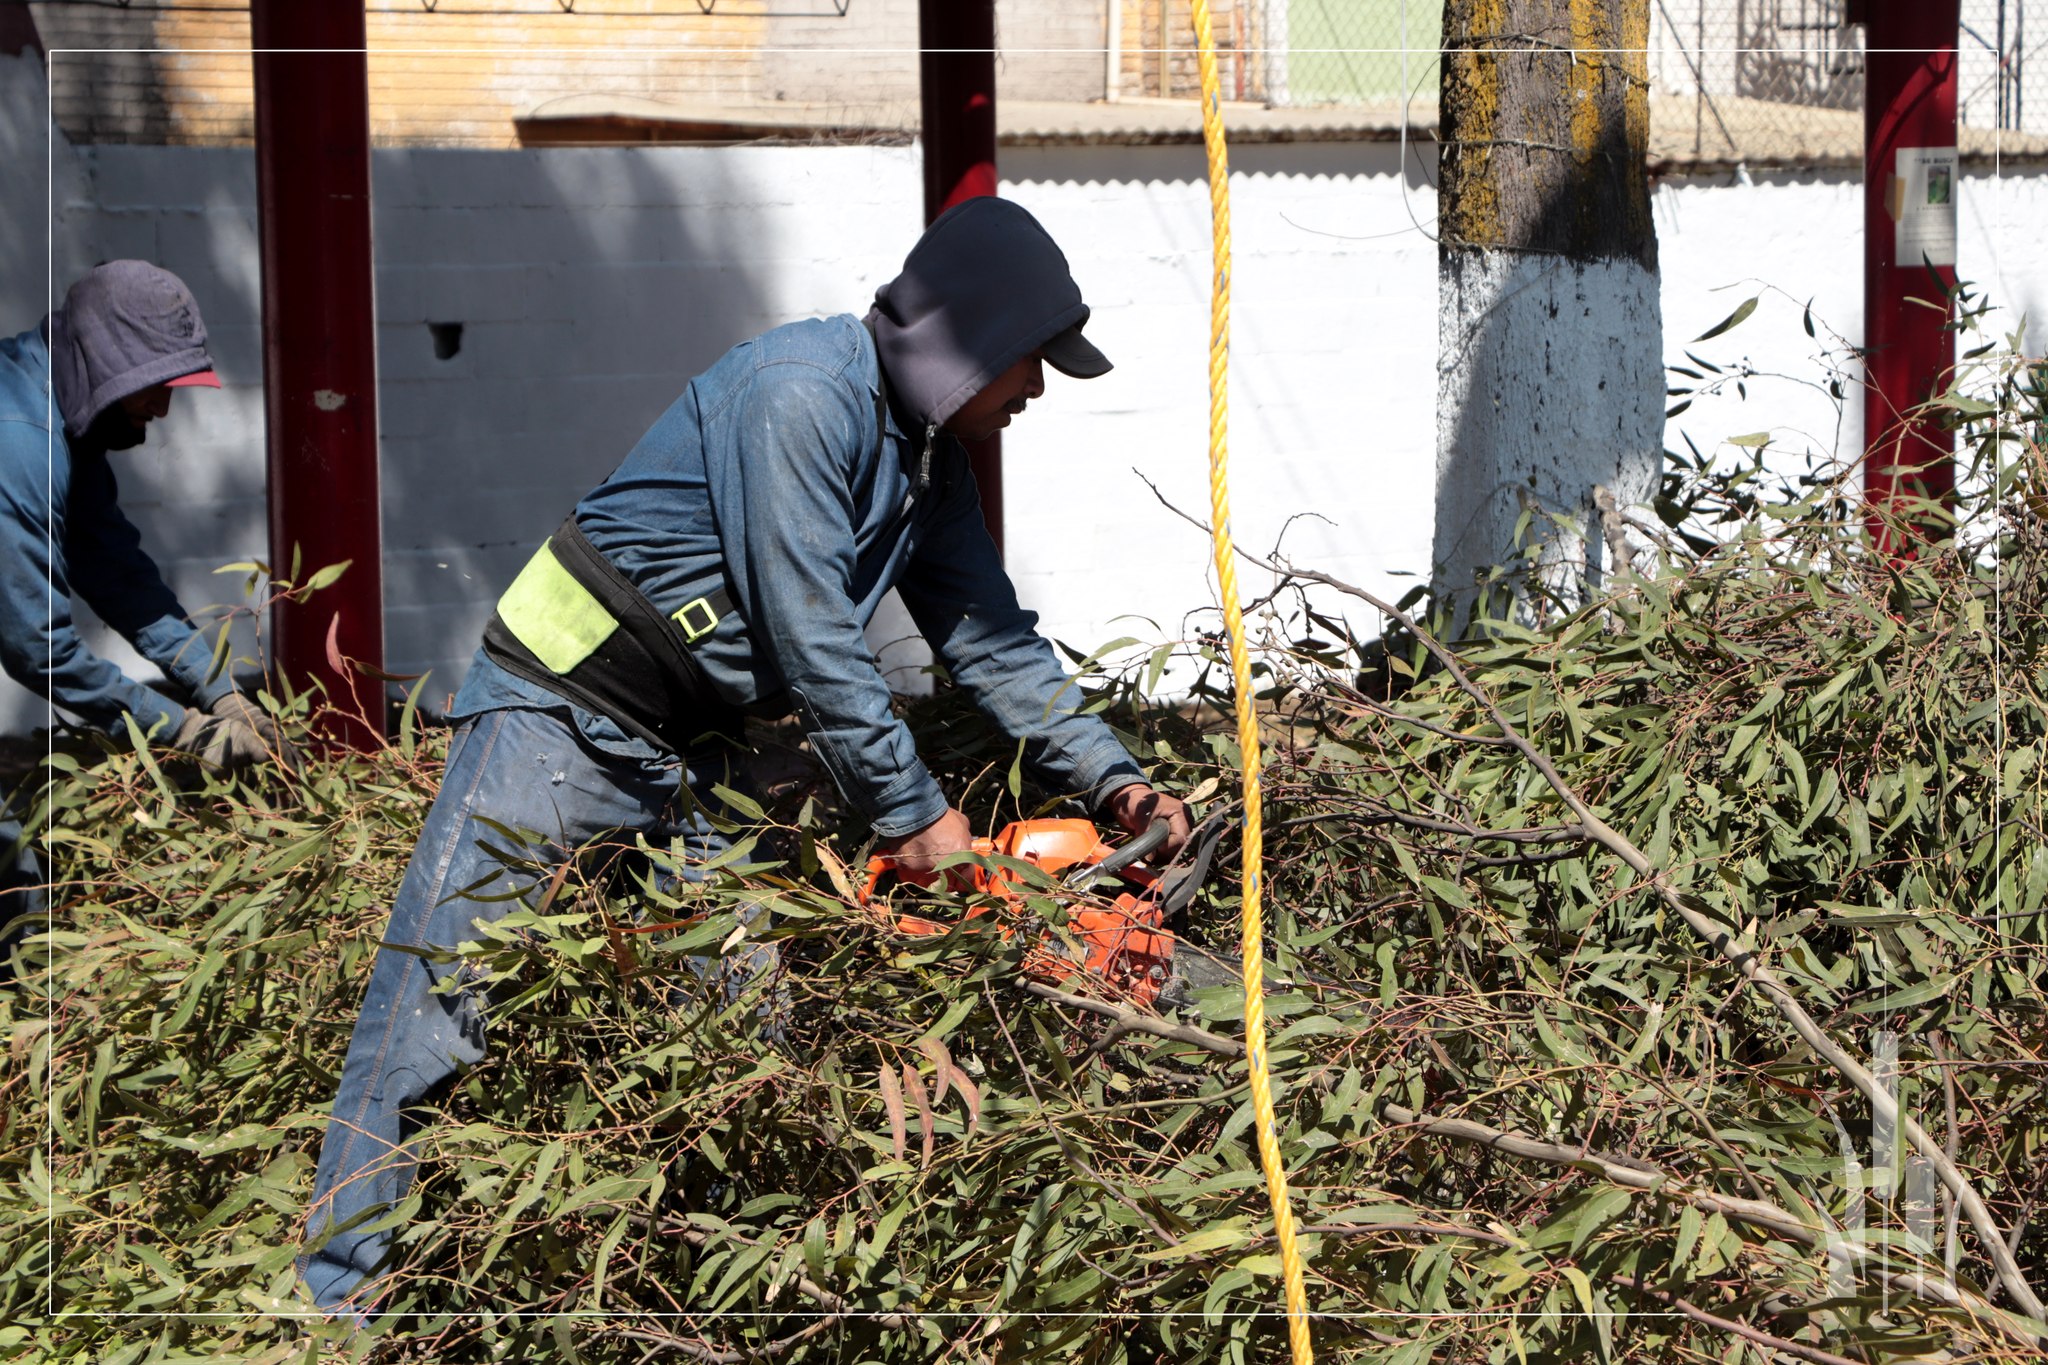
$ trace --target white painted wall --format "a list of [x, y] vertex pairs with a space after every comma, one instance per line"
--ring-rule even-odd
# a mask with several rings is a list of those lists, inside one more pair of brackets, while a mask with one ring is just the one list
[[[1435, 248], [1410, 222], [1392, 145], [1246, 146], [1232, 152], [1233, 313], [1229, 440], [1233, 536], [1263, 555], [1277, 544], [1306, 563], [1376, 590], [1407, 582], [1391, 575], [1427, 569], [1432, 486]], [[1059, 384], [1006, 438], [1007, 545], [1021, 593], [1046, 616], [1046, 630], [1086, 649], [1116, 637], [1216, 627], [1208, 540], [1156, 501], [1146, 483], [1207, 524], [1210, 212], [1202, 151], [1189, 147], [1006, 151], [1006, 192], [1033, 210], [1065, 246], [1096, 313], [1088, 329], [1119, 366], [1099, 381]], [[1426, 222], [1434, 210], [1429, 192], [1410, 184], [1414, 213]], [[1263, 575], [1239, 569], [1244, 593], [1263, 591]]]
[[[1839, 175], [1756, 172], [1748, 185], [1722, 186], [1665, 184], [1652, 199], [1661, 249], [1667, 363], [1685, 364], [1686, 349], [1724, 366], [1747, 365], [1747, 399], [1733, 390], [1699, 399], [1666, 430], [1666, 448], [1682, 448], [1681, 430], [1704, 448], [1728, 436], [1770, 430], [1784, 458], [1809, 449], [1848, 457], [1862, 447], [1862, 411], [1852, 347], [1862, 330], [1861, 181]], [[2037, 228], [2048, 207], [2048, 175], [1966, 173], [1958, 199], [1960, 278], [1998, 305], [1961, 350], [2026, 329], [2025, 351], [2042, 355], [2038, 321], [2048, 314], [2048, 249]], [[1760, 298], [1758, 310], [1738, 328], [1701, 345], [1691, 342], [1753, 295]], [[1837, 404], [1819, 387], [1831, 372], [1849, 376], [1845, 402]], [[1807, 338], [1801, 318], [1809, 300], [1818, 337]]]
[[[796, 148], [378, 152], [374, 166], [389, 663], [433, 670], [436, 700], [455, 687], [497, 594], [544, 534], [721, 348], [787, 318], [863, 308], [918, 233], [917, 148]], [[1281, 538], [1295, 559], [1393, 597], [1428, 573], [1434, 504], [1437, 287], [1433, 197], [1416, 168], [1383, 143], [1234, 148], [1235, 298], [1231, 417], [1234, 533], [1261, 552]], [[1208, 549], [1202, 535], [1157, 504], [1139, 473], [1191, 514], [1206, 518], [1208, 211], [1200, 148], [1005, 149], [1005, 192], [1034, 210], [1066, 248], [1096, 315], [1089, 329], [1119, 368], [1090, 384], [1061, 380], [1005, 438], [1012, 572], [1049, 633], [1080, 647], [1213, 625]], [[57, 147], [57, 255], [77, 268], [118, 254], [151, 257], [188, 278], [214, 333], [226, 390], [182, 394], [158, 441], [124, 456], [124, 503], [189, 608], [238, 597], [240, 579], [213, 575], [215, 565], [265, 555], [253, 157], [245, 149]], [[1656, 193], [1668, 355], [1766, 282], [1784, 291], [1710, 353], [1801, 378], [1812, 373], [1799, 305], [1853, 337], [1860, 319], [1860, 189], [1838, 176], [1783, 176], [1740, 184], [1667, 181]], [[2048, 284], [2048, 248], [2033, 229], [2048, 208], [2048, 177], [1964, 180], [1963, 268], [2000, 298], [2035, 311]], [[1833, 440], [1831, 409], [1793, 380], [1756, 379], [1747, 402], [1703, 399], [1682, 421], [1697, 441], [1780, 426]], [[0, 328], [19, 331], [40, 316], [45, 242], [0, 236]], [[0, 157], [9, 204], [43, 202], [41, 159]], [[0, 732], [38, 724], [41, 705], [10, 684], [0, 694]], [[42, 126], [14, 116], [27, 66], [0, 73], [1, 127]], [[427, 322], [463, 322], [462, 353], [436, 361]], [[126, 649], [95, 634], [95, 647], [141, 671]], [[1377, 623], [1346, 607], [1363, 634]]]

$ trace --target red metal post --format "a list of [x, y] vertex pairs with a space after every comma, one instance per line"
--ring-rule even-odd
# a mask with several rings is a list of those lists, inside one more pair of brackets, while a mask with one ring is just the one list
[[1913, 4], [1875, 3], [1866, 6], [1866, 186], [1865, 350], [1869, 381], [1865, 393], [1865, 497], [1873, 538], [1882, 551], [1910, 554], [1883, 513], [1920, 498], [1953, 504], [1953, 435], [1908, 414], [1945, 388], [1954, 364], [1954, 342], [1939, 304], [1956, 277], [1957, 91], [1959, 0], [1916, 0]]
[[337, 656], [382, 669], [383, 635], [365, 20], [361, 0], [251, 0], [261, 241], [271, 563], [285, 577], [296, 560], [301, 583], [323, 566], [350, 561], [342, 578], [300, 603], [280, 603], [271, 622], [274, 664], [297, 688], [318, 681], [341, 716], [328, 729], [329, 738], [358, 747], [374, 746], [386, 733], [382, 682], [331, 662]]
[[[997, 193], [995, 99], [995, 0], [919, 0], [921, 120], [924, 149], [924, 216], [927, 224], [947, 208], [967, 198]], [[999, 551], [1003, 545], [1003, 501], [1000, 435], [968, 446], [973, 471], [980, 491], [985, 521]]]

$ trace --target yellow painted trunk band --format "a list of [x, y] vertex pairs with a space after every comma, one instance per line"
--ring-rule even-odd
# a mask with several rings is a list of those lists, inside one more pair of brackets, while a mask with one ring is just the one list
[[564, 568], [554, 554], [551, 541], [544, 544], [518, 575], [497, 606], [498, 615], [513, 635], [556, 675], [567, 675], [602, 645], [620, 625], [616, 618]]

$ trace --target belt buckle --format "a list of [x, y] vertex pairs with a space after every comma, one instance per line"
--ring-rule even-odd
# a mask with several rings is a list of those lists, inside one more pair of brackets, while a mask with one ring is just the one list
[[[706, 597], [699, 597], [686, 604], [674, 614], [673, 618], [682, 626], [688, 643], [694, 644], [715, 629], [720, 619]], [[700, 626], [692, 620], [692, 613], [701, 612], [703, 622]]]

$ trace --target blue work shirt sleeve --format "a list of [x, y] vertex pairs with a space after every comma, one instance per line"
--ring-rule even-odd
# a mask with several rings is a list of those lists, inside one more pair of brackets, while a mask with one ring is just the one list
[[106, 458], [82, 459], [75, 464], [66, 535], [73, 587], [101, 618], [204, 708], [234, 688], [226, 668], [213, 677], [213, 644], [192, 622], [141, 544], [140, 533], [119, 508], [117, 483]]
[[1037, 615], [1021, 607], [997, 549], [987, 531], [971, 472], [964, 457], [958, 458], [952, 482], [898, 589], [921, 631], [954, 680], [1007, 735], [1023, 742], [1025, 759], [1043, 785], [1081, 800], [1094, 810], [1113, 791], [1148, 779], [1109, 727], [1096, 716], [1076, 714], [1086, 701], [1060, 664], [1050, 644], [1036, 632]]
[[73, 540], [60, 529], [52, 539], [52, 510], [43, 451], [48, 438], [40, 428], [33, 430], [35, 477], [13, 480], [6, 492], [7, 515], [0, 517], [0, 661], [10, 677], [95, 728], [118, 736], [123, 712], [131, 714], [142, 731], [165, 737], [183, 722], [184, 708], [124, 674], [119, 668], [89, 651], [79, 634], [71, 610]]
[[945, 814], [947, 798], [916, 752], [909, 730], [893, 712], [891, 693], [867, 644], [852, 590], [856, 568], [854, 470], [875, 437], [871, 409], [850, 386], [823, 370], [787, 363], [769, 367], [739, 400], [737, 439], [723, 446], [743, 453], [744, 469], [712, 472], [712, 504], [743, 612], [758, 644], [779, 671], [814, 751], [848, 801], [882, 837], [899, 837], [920, 830]]

